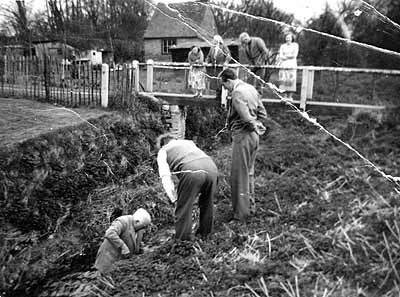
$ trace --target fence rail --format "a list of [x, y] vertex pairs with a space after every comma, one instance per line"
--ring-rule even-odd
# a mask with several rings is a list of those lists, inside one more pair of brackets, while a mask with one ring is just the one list
[[[267, 69], [267, 74], [264, 80], [279, 85], [278, 72], [284, 69], [296, 69], [298, 80], [294, 103], [304, 110], [308, 105], [333, 107], [376, 109], [382, 109], [392, 105], [398, 105], [398, 93], [400, 70], [357, 68], [310, 66], [300, 66], [293, 68], [289, 68], [273, 65], [260, 66]], [[141, 69], [146, 69], [146, 90], [145, 94], [153, 94], [173, 104], [189, 105], [194, 104], [211, 104], [215, 105], [210, 94], [206, 95], [201, 98], [194, 98], [187, 90], [186, 85], [173, 91], [157, 88], [157, 82], [154, 78], [160, 73], [170, 71], [170, 77], [176, 79], [178, 73], [184, 71], [181, 75], [186, 78], [190, 63], [181, 63], [161, 62], [149, 60], [145, 63], [138, 64]], [[240, 64], [231, 64], [226, 67], [235, 69], [239, 77], [246, 81], [250, 76], [248, 69], [252, 69], [254, 65]], [[264, 103], [279, 103], [283, 101], [267, 87], [262, 99]], [[218, 67], [222, 70], [224, 65], [201, 64], [205, 67]], [[165, 78], [160, 74], [158, 79], [166, 79], [169, 75], [165, 73]]]
[[[101, 106], [105, 107], [116, 104], [124, 106], [132, 104], [135, 93], [155, 96], [170, 104], [183, 105], [203, 104], [212, 105], [221, 104], [214, 99], [215, 95], [210, 91], [201, 98], [194, 98], [187, 86], [187, 75], [190, 65], [186, 63], [156, 62], [149, 60], [145, 63], [135, 61], [111, 68], [107, 65], [92, 65], [88, 63], [77, 63], [67, 64], [62, 61], [48, 57], [36, 58], [13, 58], [4, 56], [0, 61], [0, 96], [32, 98], [66, 106]], [[351, 108], [359, 108], [382, 109], [392, 103], [398, 105], [397, 98], [393, 94], [398, 94], [400, 70], [347, 68], [310, 66], [296, 66], [298, 77], [298, 86], [293, 103], [298, 104], [301, 109], [306, 109], [306, 105], [314, 105]], [[227, 66], [236, 70], [238, 75], [242, 80], [247, 80], [249, 76], [248, 68], [252, 65], [242, 65], [232, 64]], [[265, 65], [269, 72], [267, 80], [276, 84], [277, 73], [284, 68], [279, 66]], [[262, 100], [266, 103], [278, 103], [283, 101], [278, 96], [272, 92], [265, 92]], [[224, 65], [203, 64], [207, 67], [218, 67], [222, 70]]]

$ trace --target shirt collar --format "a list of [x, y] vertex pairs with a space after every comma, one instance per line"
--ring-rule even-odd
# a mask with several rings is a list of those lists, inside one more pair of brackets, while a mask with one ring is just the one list
[[238, 79], [237, 79], [234, 84], [233, 87], [233, 89], [236, 89], [239, 84], [240, 84], [240, 80]]

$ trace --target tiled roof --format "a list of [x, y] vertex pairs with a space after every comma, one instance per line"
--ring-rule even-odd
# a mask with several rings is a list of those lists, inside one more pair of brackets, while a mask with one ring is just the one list
[[[210, 38], [217, 33], [214, 16], [210, 7], [194, 2], [185, 2], [177, 4], [169, 4], [168, 8], [166, 4], [160, 2], [157, 7], [149, 24], [144, 35], [145, 39], [155, 38], [182, 37], [199, 37], [199, 34]], [[192, 28], [184, 24], [186, 21]]]

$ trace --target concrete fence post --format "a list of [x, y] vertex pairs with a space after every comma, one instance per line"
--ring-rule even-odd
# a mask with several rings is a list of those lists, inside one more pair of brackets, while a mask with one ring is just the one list
[[147, 78], [146, 87], [146, 91], [152, 93], [153, 91], [153, 75], [154, 61], [150, 59], [148, 60], [147, 61]]
[[109, 68], [108, 64], [102, 64], [101, 77], [101, 106], [105, 108], [109, 107], [108, 106], [109, 85]]
[[141, 91], [140, 90], [140, 81], [139, 74], [140, 76], [139, 67], [139, 61], [135, 60], [131, 62], [133, 63], [132, 64], [134, 79], [134, 90], [137, 92]]

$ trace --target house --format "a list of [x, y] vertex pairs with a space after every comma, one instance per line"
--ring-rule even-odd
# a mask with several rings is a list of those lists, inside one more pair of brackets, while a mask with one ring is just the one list
[[170, 8], [165, 3], [159, 2], [144, 34], [144, 40], [145, 60], [152, 59], [158, 61], [172, 61], [172, 48], [178, 47], [182, 44], [198, 44], [204, 41], [204, 38], [211, 40], [214, 35], [218, 33], [213, 13], [210, 7], [197, 2], [186, 2], [173, 4], [169, 4]]

